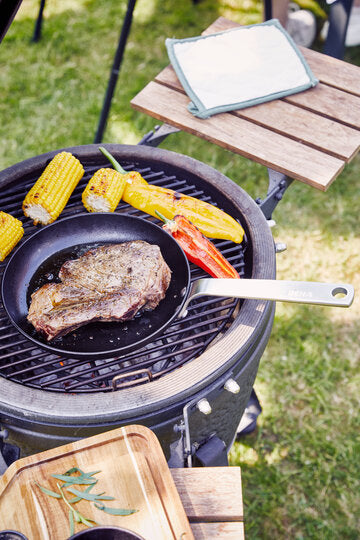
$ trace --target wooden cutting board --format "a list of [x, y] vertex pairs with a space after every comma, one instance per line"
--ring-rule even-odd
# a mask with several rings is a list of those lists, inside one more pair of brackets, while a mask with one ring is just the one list
[[[116, 516], [110, 515], [94, 507], [93, 503], [82, 500], [74, 505], [86, 517], [94, 518], [100, 525], [115, 525], [126, 528], [143, 536], [145, 540], [190, 540], [194, 538], [186, 515], [159, 442], [153, 432], [144, 426], [132, 425], [117, 429], [21, 459], [12, 464], [0, 479], [0, 529], [10, 529], [19, 531], [26, 535], [29, 540], [66, 540], [70, 535], [68, 508], [63, 500], [57, 499], [42, 492], [35, 482], [53, 491], [57, 492], [56, 481], [51, 474], [62, 474], [74, 467], [86, 472], [101, 470], [95, 477], [99, 480], [91, 492], [100, 493], [115, 497], [115, 501], [103, 501], [106, 506], [118, 508], [137, 509], [136, 513], [126, 516]], [[75, 523], [75, 533], [87, 527], [83, 525]], [[87, 486], [74, 486], [82, 491]], [[68, 499], [74, 495], [65, 491]]]

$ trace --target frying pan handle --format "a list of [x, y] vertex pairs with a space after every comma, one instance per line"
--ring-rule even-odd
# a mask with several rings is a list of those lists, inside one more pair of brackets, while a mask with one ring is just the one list
[[223, 297], [231, 297], [247, 299], [256, 299], [319, 305], [338, 307], [349, 307], [352, 303], [354, 296], [354, 289], [352, 285], [346, 284], [323, 283], [319, 282], [243, 279], [224, 279], [204, 278], [193, 282], [190, 291], [189, 295], [180, 312], [179, 317], [185, 316], [188, 304], [197, 297], [205, 295]]

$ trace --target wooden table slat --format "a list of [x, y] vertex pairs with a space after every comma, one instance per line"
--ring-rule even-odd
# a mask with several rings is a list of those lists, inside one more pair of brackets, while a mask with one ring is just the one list
[[317, 85], [317, 86], [306, 91], [290, 95], [283, 99], [287, 102], [298, 105], [323, 115], [331, 119], [354, 128], [355, 136], [355, 140], [360, 134], [360, 122], [360, 98], [351, 94], [347, 94], [340, 90], [321, 84]]
[[278, 171], [325, 191], [341, 171], [345, 165], [344, 161], [276, 133], [231, 114], [226, 113], [215, 115], [205, 121], [194, 116], [186, 110], [189, 99], [186, 95], [151, 81], [131, 102], [134, 108], [169, 124], [192, 133], [229, 150], [254, 160], [268, 167], [273, 168], [275, 163]]
[[200, 468], [180, 469], [171, 469], [171, 473], [183, 504], [186, 513], [190, 522], [203, 522], [220, 521], [224, 522], [243, 521], [243, 509], [240, 467], [212, 467]]
[[244, 523], [191, 523], [191, 528], [194, 534], [195, 540], [245, 540]]
[[[333, 88], [323, 87], [316, 94], [321, 102], [323, 111], [327, 118], [314, 114], [314, 97], [313, 90], [319, 89], [311, 89], [311, 95], [307, 98], [308, 92], [303, 92], [290, 97], [285, 100], [276, 100], [257, 106], [236, 110], [233, 114], [254, 122], [273, 131], [305, 143], [312, 147], [330, 154], [348, 162], [356, 155], [360, 148], [360, 131], [341, 124], [332, 120], [347, 116], [348, 108], [340, 99], [331, 99], [337, 96], [328, 96], [329, 92], [339, 92]], [[183, 88], [173, 68], [169, 65], [155, 77], [155, 81], [183, 93]], [[355, 98], [357, 102], [352, 105], [359, 108], [358, 125], [360, 130], [360, 99]], [[293, 105], [292, 100], [294, 104], [304, 105], [305, 108]]]
[[360, 97], [360, 70], [358, 66], [343, 61], [307, 48], [299, 47], [304, 56], [311, 70], [315, 73], [317, 78], [322, 82], [329, 85]]
[[240, 467], [234, 466], [230, 467], [209, 467], [169, 469], [175, 484], [196, 540], [244, 540], [243, 506], [241, 476]]

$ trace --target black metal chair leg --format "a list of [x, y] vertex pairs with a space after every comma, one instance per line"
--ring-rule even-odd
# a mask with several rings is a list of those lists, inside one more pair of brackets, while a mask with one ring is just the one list
[[336, 0], [330, 7], [328, 32], [323, 51], [326, 54], [339, 59], [343, 58], [345, 50], [345, 39], [352, 6], [354, 0]]
[[266, 21], [272, 19], [272, 0], [264, 0], [264, 18]]
[[45, 6], [45, 0], [41, 0], [40, 2], [40, 6], [38, 16], [36, 22], [33, 36], [32, 41], [36, 42], [40, 40], [41, 34], [43, 17], [43, 13]]
[[[335, 0], [333, 1], [329, 0], [328, 3], [331, 3], [329, 15], [329, 27], [327, 37], [323, 49], [323, 53], [339, 59], [343, 59], [345, 48], [345, 40], [351, 9], [353, 4], [353, 0]], [[272, 0], [263, 0], [264, 8], [264, 19], [268, 20], [272, 18]]]
[[119, 40], [111, 71], [107, 89], [98, 125], [97, 131], [95, 136], [94, 143], [98, 143], [102, 141], [103, 134], [105, 129], [113, 95], [115, 89], [126, 44], [130, 30], [132, 21], [134, 8], [135, 8], [136, 0], [129, 0], [126, 13], [121, 31]]

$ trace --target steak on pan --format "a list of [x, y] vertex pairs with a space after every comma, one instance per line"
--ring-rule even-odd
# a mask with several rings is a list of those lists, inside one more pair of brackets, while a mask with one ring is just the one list
[[88, 323], [98, 321], [124, 321], [132, 319], [141, 310], [153, 310], [164, 297], [171, 280], [171, 271], [163, 258], [159, 247], [143, 241], [134, 241], [118, 244], [110, 244], [89, 250], [78, 259], [65, 261], [59, 272], [60, 283], [48, 283], [34, 292], [31, 297], [28, 318], [38, 332], [45, 336], [49, 341], [56, 337], [64, 335]]

